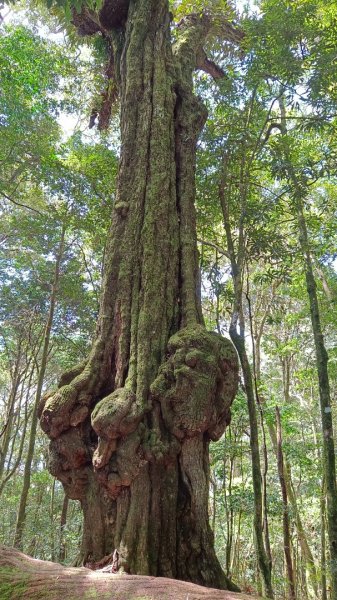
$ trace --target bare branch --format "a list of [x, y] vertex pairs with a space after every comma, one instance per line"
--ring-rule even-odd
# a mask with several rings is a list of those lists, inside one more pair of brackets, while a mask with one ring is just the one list
[[207, 58], [206, 52], [202, 48], [197, 56], [196, 64], [196, 68], [201, 70], [208, 74], [215, 80], [223, 78], [226, 76], [222, 68], [218, 66], [215, 62]]

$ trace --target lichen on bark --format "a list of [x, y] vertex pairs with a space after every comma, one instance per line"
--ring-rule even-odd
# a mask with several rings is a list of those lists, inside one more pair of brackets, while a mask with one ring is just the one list
[[[210, 28], [209, 17], [193, 18], [181, 25], [176, 44], [172, 45], [168, 0], [133, 0], [121, 3], [124, 15], [118, 20], [117, 2], [106, 0], [101, 31], [118, 41], [118, 76], [121, 105], [121, 154], [116, 198], [107, 246], [102, 295], [96, 340], [87, 361], [63, 377], [60, 388], [45, 400], [40, 409], [41, 426], [51, 439], [50, 470], [64, 485], [70, 498], [80, 499], [84, 513], [83, 560], [98, 560], [115, 549], [119, 551], [119, 566], [132, 573], [167, 576], [221, 588], [230, 587], [216, 557], [208, 517], [208, 445], [210, 439], [218, 439], [230, 419], [230, 407], [237, 388], [237, 359], [230, 342], [205, 329], [201, 311], [195, 211], [195, 166], [196, 144], [207, 114], [202, 102], [194, 95], [192, 78], [199, 51]], [[85, 13], [82, 25], [88, 29], [89, 14]], [[113, 13], [114, 22], [109, 22], [108, 15]]]

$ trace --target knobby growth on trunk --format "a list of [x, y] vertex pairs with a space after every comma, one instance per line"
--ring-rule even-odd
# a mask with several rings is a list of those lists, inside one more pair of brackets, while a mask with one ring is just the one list
[[[204, 328], [198, 290], [199, 275], [194, 204], [196, 143], [206, 118], [206, 109], [193, 92], [192, 74], [197, 65], [219, 77], [222, 71], [206, 58], [202, 46], [212, 27], [210, 17], [192, 15], [184, 19], [177, 28], [175, 43], [171, 41], [168, 0], [106, 0], [98, 15], [85, 8], [72, 19], [82, 35], [100, 33], [109, 39], [112, 54], [109, 58], [118, 84], [121, 107], [121, 154], [118, 184], [106, 254], [102, 294], [96, 340], [87, 361], [62, 376], [57, 392], [45, 397], [40, 407], [40, 424], [50, 438], [50, 472], [63, 483], [68, 498], [80, 500], [84, 515], [82, 561], [97, 561], [117, 549], [119, 566], [131, 573], [157, 575], [176, 578], [225, 589], [232, 586], [223, 573], [214, 551], [213, 535], [208, 522], [209, 442], [221, 436], [230, 418], [230, 407], [236, 391], [238, 368], [236, 354], [230, 342]], [[227, 36], [238, 40], [234, 28], [227, 24]]]

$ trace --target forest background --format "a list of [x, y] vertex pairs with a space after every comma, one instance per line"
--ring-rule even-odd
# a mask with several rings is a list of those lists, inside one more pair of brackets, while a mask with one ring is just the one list
[[[245, 35], [241, 47], [235, 51], [219, 38], [209, 49], [210, 56], [223, 68], [224, 76], [215, 81], [205, 74], [196, 74], [195, 85], [210, 113], [198, 147], [197, 184], [197, 209], [203, 309], [207, 327], [228, 337], [232, 318], [241, 302], [241, 359], [251, 375], [253, 398], [258, 410], [263, 489], [262, 506], [265, 545], [272, 561], [272, 579], [276, 598], [329, 598], [329, 551], [327, 535], [326, 482], [322, 467], [322, 438], [315, 348], [306, 278], [306, 260], [310, 256], [329, 364], [333, 422], [336, 428], [337, 321], [336, 226], [337, 8], [333, 0], [266, 0], [238, 8], [237, 22]], [[109, 128], [88, 128], [107, 83], [102, 43], [78, 39], [71, 30], [66, 10], [60, 26], [60, 10], [48, 10], [42, 2], [1, 8], [0, 63], [0, 195], [1, 199], [0, 256], [1, 303], [0, 308], [0, 492], [1, 498], [0, 543], [17, 546], [34, 557], [72, 564], [78, 555], [82, 521], [78, 503], [67, 498], [60, 483], [47, 471], [48, 441], [37, 425], [36, 407], [42, 393], [54, 387], [63, 371], [85, 357], [94, 334], [100, 290], [104, 244], [113, 203], [119, 152], [118, 105], [108, 114]], [[232, 408], [232, 420], [222, 440], [211, 445], [210, 512], [218, 556], [227, 574], [246, 591], [261, 591], [252, 524], [254, 513], [247, 380], [243, 370], [239, 392]], [[200, 9], [200, 3], [186, 0], [172, 5], [174, 19], [179, 20], [187, 11]], [[222, 2], [201, 3], [215, 13], [223, 9]], [[303, 219], [299, 221], [299, 196]], [[289, 576], [289, 558], [294, 577]]]

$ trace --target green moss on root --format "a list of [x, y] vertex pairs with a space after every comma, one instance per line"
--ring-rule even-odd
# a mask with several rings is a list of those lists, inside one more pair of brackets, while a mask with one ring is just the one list
[[[1, 566], [0, 569], [0, 596], [1, 600], [20, 600], [24, 597], [27, 590], [30, 579], [29, 575], [27, 573], [21, 572], [17, 569]], [[35, 597], [31, 599], [35, 600]]]

